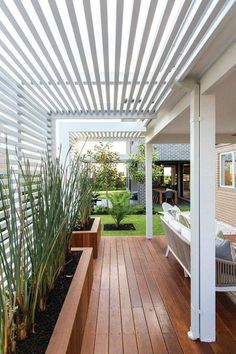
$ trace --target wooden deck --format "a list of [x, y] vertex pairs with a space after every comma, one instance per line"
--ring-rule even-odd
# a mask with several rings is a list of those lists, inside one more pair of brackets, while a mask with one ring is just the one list
[[122, 354], [141, 354], [184, 353], [188, 354], [197, 353], [215, 353], [236, 354], [236, 294], [217, 293], [217, 342], [210, 344], [190, 341], [187, 336], [190, 320], [190, 313], [189, 302], [190, 294], [189, 279], [184, 278], [182, 269], [171, 255], [167, 260], [164, 256], [166, 245], [164, 237], [158, 237], [149, 242], [143, 237], [114, 237], [110, 238], [102, 238], [98, 258], [94, 264], [94, 279], [88, 315], [82, 347], [82, 354]]

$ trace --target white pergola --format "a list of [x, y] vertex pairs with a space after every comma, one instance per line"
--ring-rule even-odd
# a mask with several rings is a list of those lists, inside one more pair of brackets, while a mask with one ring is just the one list
[[[147, 238], [153, 238], [152, 217], [152, 173], [151, 164], [153, 143], [191, 142], [191, 217], [192, 221], [191, 264], [191, 323], [190, 338], [205, 341], [215, 341], [215, 246], [214, 242], [215, 200], [215, 141], [228, 142], [235, 141], [232, 132], [236, 133], [235, 118], [236, 88], [234, 82], [229, 86], [236, 69], [236, 0], [167, 0], [24, 0], [0, 0], [0, 133], [9, 135], [12, 146], [16, 143], [33, 158], [45, 147], [45, 137], [55, 153], [58, 145], [62, 144], [62, 158], [67, 153], [70, 136], [74, 134], [81, 139], [100, 140], [132, 140], [142, 137], [146, 139], [146, 166]], [[220, 92], [230, 87], [232, 91], [222, 99]], [[234, 109], [229, 110], [227, 104]]]

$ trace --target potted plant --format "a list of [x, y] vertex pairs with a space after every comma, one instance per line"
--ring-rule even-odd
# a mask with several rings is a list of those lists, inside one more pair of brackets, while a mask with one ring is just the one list
[[71, 242], [70, 240], [71, 247], [93, 247], [93, 258], [97, 258], [99, 245], [101, 236], [101, 222], [100, 218], [96, 217], [91, 217], [93, 205], [93, 200], [95, 181], [95, 176], [94, 171], [90, 163], [86, 163], [83, 169], [80, 174], [79, 188], [80, 192], [78, 203], [79, 204], [77, 221], [75, 225], [71, 234]]
[[[78, 169], [78, 161], [72, 162], [68, 169], [60, 164], [60, 159], [51, 159], [49, 152], [43, 156], [40, 164], [33, 168], [27, 159], [18, 162], [17, 174], [11, 167], [8, 151], [6, 148], [6, 175], [0, 175], [0, 204], [1, 210], [0, 241], [0, 352], [4, 354], [13, 353], [24, 353], [22, 347], [25, 342], [29, 353], [28, 341], [39, 337], [39, 319], [48, 309], [48, 300], [52, 291], [60, 279], [67, 264], [71, 262], [70, 253], [68, 255], [70, 234], [74, 226], [78, 211], [78, 199], [81, 192], [78, 187], [80, 180]], [[68, 354], [77, 353], [81, 345], [92, 282], [92, 249], [80, 250], [80, 261], [75, 266], [75, 274], [70, 276], [72, 281], [58, 320], [49, 335], [49, 341], [51, 333], [53, 344], [62, 349], [50, 352]], [[67, 338], [57, 335], [61, 328], [65, 331], [64, 325], [67, 317], [68, 326], [66, 330]], [[33, 352], [37, 353], [38, 346], [36, 341], [35, 346], [31, 346]], [[47, 346], [48, 342], [42, 344]], [[49, 354], [51, 346], [49, 345]]]

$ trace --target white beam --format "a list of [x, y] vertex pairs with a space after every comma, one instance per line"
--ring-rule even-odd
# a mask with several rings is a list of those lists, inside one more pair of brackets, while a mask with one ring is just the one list
[[201, 93], [204, 94], [208, 92], [214, 85], [219, 83], [220, 82], [227, 76], [231, 74], [236, 68], [236, 42], [234, 42], [228, 49], [216, 62], [207, 72], [202, 78], [201, 81]]
[[152, 239], [153, 235], [153, 206], [152, 185], [152, 152], [153, 148], [152, 144], [148, 143], [149, 144], [145, 144], [145, 175], [146, 195], [146, 238], [148, 239]]
[[53, 113], [52, 112], [51, 117], [55, 119], [68, 119], [75, 120], [73, 119], [86, 120], [118, 120], [118, 122], [121, 120], [126, 120], [130, 121], [143, 120], [148, 118], [151, 119], [156, 119], [158, 115], [148, 115], [150, 114], [144, 115], [137, 115], [127, 114], [129, 115], [110, 114], [106, 113], [102, 114], [103, 113], [95, 114], [88, 114], [84, 115], [83, 113], [63, 113], [65, 114], [57, 113]]
[[129, 122], [113, 122], [115, 123], [109, 122], [85, 122], [65, 120], [64, 121], [60, 120], [58, 120], [58, 124], [65, 129], [72, 132], [115, 132], [113, 131], [120, 132], [141, 132], [145, 133], [146, 129], [140, 122], [133, 123]]

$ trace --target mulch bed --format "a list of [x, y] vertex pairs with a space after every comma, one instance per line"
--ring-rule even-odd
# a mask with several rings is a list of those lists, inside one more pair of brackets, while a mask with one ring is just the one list
[[31, 334], [28, 338], [23, 341], [17, 341], [17, 354], [43, 354], [45, 353], [56, 323], [68, 291], [78, 264], [79, 260], [81, 256], [82, 252], [79, 252], [72, 252], [63, 272], [59, 276], [56, 281], [54, 289], [51, 292], [48, 297], [46, 311], [36, 313], [35, 328], [35, 334]]
[[136, 230], [134, 224], [130, 223], [126, 223], [128, 224], [121, 224], [119, 227], [119, 228], [115, 225], [117, 224], [104, 224], [104, 230], [107, 231], [129, 231]]

